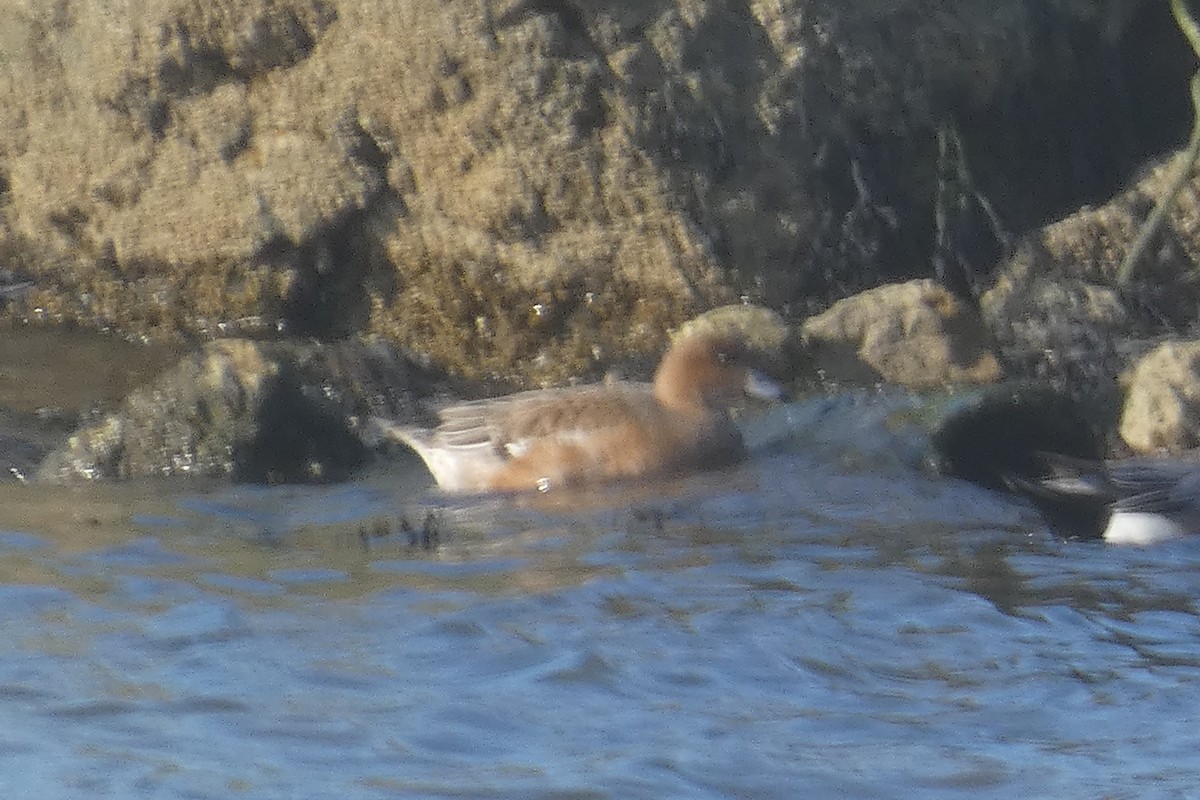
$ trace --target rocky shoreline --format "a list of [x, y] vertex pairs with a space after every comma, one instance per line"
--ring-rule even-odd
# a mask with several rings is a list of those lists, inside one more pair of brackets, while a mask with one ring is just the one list
[[1185, 86], [1196, 61], [1160, 2], [1050, 3], [1036, 16], [1020, 1], [966, 3], [934, 16], [915, 0], [877, 5], [790, 0], [732, 5], [694, 0], [621, 4], [335, 0], [255, 0], [251, 3], [138, 0], [122, 14], [101, 0], [26, 1], [0, 28], [0, 315], [26, 330], [93, 329], [113, 338], [165, 342], [189, 354], [154, 379], [142, 374], [120, 400], [99, 396], [74, 416], [20, 412], [6, 400], [0, 438], [12, 477], [60, 480], [190, 474], [258, 481], [339, 480], [371, 456], [362, 421], [378, 414], [417, 419], [446, 396], [595, 379], [612, 369], [644, 376], [673, 332], [699, 314], [730, 305], [777, 314], [779, 370], [810, 392], [884, 383], [924, 392], [953, 388], [991, 398], [1067, 397], [1105, 454], [1185, 452], [1200, 446], [1200, 340], [1192, 340], [1200, 304], [1200, 180], [1188, 183], [1135, 281], [1122, 285], [1116, 271], [1163, 188], [1189, 119]]

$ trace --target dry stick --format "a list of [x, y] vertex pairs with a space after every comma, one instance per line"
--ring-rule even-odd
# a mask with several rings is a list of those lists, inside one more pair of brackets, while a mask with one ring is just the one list
[[1192, 176], [1197, 158], [1200, 153], [1200, 73], [1196, 73], [1191, 82], [1191, 94], [1195, 113], [1192, 133], [1186, 148], [1171, 180], [1150, 216], [1144, 224], [1137, 239], [1121, 265], [1118, 274], [1118, 282], [1122, 285], [1127, 285], [1132, 278], [1135, 269], [1164, 220], [1173, 207], [1179, 192]]
[[[1194, 116], [1192, 132], [1187, 146], [1165, 191], [1151, 214], [1142, 227], [1137, 239], [1118, 270], [1118, 283], [1123, 286], [1131, 281], [1135, 269], [1164, 220], [1172, 208], [1181, 189], [1194, 174], [1196, 161], [1200, 154], [1200, 70], [1193, 77], [1190, 84]], [[1200, 58], [1200, 28], [1187, 9], [1186, 0], [1170, 0], [1172, 13], [1180, 29], [1184, 33], [1196, 54]]]
[[965, 190], [987, 217], [993, 235], [1005, 250], [1010, 249], [1012, 242], [1012, 237], [989, 199], [978, 186], [971, 171], [961, 133], [957, 125], [951, 125], [947, 128], [943, 127], [939, 128], [939, 138], [947, 131], [956, 152], [957, 162], [956, 170]]

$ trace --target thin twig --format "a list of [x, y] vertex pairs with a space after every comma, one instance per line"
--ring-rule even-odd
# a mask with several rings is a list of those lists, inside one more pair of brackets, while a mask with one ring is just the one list
[[[1118, 283], [1123, 286], [1128, 285], [1138, 264], [1172, 208], [1181, 189], [1195, 175], [1195, 166], [1200, 153], [1200, 70], [1193, 77], [1190, 84], [1194, 118], [1188, 145], [1175, 168], [1175, 172], [1151, 214], [1143, 225], [1136, 240], [1118, 270]], [[1197, 56], [1200, 57], [1200, 29], [1187, 7], [1186, 0], [1170, 0], [1171, 10], [1177, 24], [1188, 40]]]
[[1200, 28], [1188, 10], [1185, 0], [1171, 0], [1171, 10], [1178, 26], [1188, 39], [1194, 51], [1200, 56]]

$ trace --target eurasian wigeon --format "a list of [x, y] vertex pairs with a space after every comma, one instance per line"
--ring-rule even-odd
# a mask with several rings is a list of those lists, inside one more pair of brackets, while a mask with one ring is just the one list
[[751, 351], [734, 335], [697, 334], [677, 340], [664, 356], [651, 383], [615, 381], [577, 387], [528, 391], [497, 398], [459, 403], [439, 410], [440, 424], [432, 430], [382, 423], [383, 432], [417, 451], [442, 489], [449, 492], [485, 492], [544, 491], [560, 485], [592, 484], [651, 475], [678, 474], [726, 466], [745, 457], [742, 435], [730, 416], [729, 407], [746, 396], [778, 400], [782, 388], [753, 367]]
[[1039, 455], [1048, 467], [1048, 474], [1035, 480], [1014, 479], [1009, 482], [1012, 487], [1031, 496], [1052, 521], [1088, 537], [1099, 536], [1111, 544], [1146, 545], [1200, 531], [1200, 462], [1182, 459], [1158, 458], [1131, 458], [1098, 462], [1044, 453]]

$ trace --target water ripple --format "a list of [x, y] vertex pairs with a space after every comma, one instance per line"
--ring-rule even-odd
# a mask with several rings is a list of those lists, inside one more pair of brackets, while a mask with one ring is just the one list
[[[1011, 499], [885, 461], [862, 463], [822, 457], [831, 442], [811, 451], [778, 450], [734, 473], [550, 501], [449, 501], [389, 489], [388, 476], [325, 489], [217, 488], [189, 497], [95, 495], [97, 524], [0, 522], [3, 565], [1, 633], [10, 644], [0, 672], [0, 793], [5, 796], [310, 797], [711, 798], [1037, 796], [1186, 797], [1200, 779], [1199, 538], [1141, 552], [1055, 540], [1031, 509]], [[428, 547], [393, 532], [396, 521], [433, 515], [439, 538]]]

